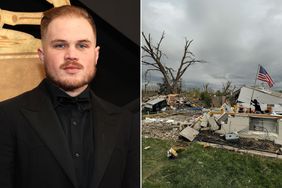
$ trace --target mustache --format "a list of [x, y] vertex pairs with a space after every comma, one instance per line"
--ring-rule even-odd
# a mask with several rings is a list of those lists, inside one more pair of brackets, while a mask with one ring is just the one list
[[72, 66], [78, 68], [78, 69], [82, 69], [83, 67], [83, 65], [82, 65], [76, 61], [66, 61], [66, 62], [61, 65], [60, 64], [60, 69], [64, 69], [68, 67], [68, 66]]

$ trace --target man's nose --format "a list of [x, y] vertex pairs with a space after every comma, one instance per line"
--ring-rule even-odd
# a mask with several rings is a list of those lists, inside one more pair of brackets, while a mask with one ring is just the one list
[[75, 61], [76, 60], [77, 62], [78, 58], [77, 49], [74, 47], [70, 47], [66, 49], [65, 58], [66, 60], [70, 60]]

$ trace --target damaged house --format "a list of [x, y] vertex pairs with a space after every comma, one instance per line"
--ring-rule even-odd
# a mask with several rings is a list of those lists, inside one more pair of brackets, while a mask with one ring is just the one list
[[[280, 93], [262, 89], [247, 87], [242, 87], [238, 95], [237, 102], [237, 106], [238, 108], [236, 112], [229, 115], [226, 123], [219, 122], [221, 125], [221, 129], [215, 132], [222, 134], [226, 134], [236, 132], [241, 137], [245, 137], [265, 140], [264, 139], [273, 141], [278, 144], [282, 145], [282, 116], [280, 115], [282, 111], [282, 94]], [[254, 107], [250, 104], [251, 98], [259, 101], [263, 114], [249, 113], [250, 111], [254, 112]]]
[[250, 105], [251, 99], [256, 99], [260, 104], [262, 110], [265, 111], [267, 110], [273, 112], [273, 113], [277, 113], [282, 112], [282, 93], [277, 92], [263, 89], [248, 87], [244, 86], [246, 87], [242, 87], [238, 92], [237, 105], [244, 107], [246, 112], [248, 107], [253, 109], [254, 107]]
[[[271, 91], [267, 91], [262, 89], [254, 89], [250, 87], [242, 87], [237, 94], [237, 107], [233, 108], [228, 103], [224, 103], [221, 108], [225, 110], [221, 111], [212, 111], [212, 110], [208, 113], [203, 114], [203, 116], [192, 124], [191, 127], [187, 127], [187, 130], [183, 130], [180, 135], [186, 138], [191, 141], [195, 138], [198, 133], [190, 129], [202, 130], [208, 128], [216, 133], [220, 135], [225, 135], [226, 140], [231, 139], [239, 139], [239, 137], [246, 138], [252, 138], [260, 140], [268, 140], [272, 141], [276, 144], [282, 145], [282, 115], [280, 115], [282, 111], [282, 95], [279, 93]], [[259, 114], [254, 112], [254, 107], [250, 105], [251, 99], [258, 99], [261, 106], [263, 113]], [[241, 107], [245, 110], [240, 110]]]

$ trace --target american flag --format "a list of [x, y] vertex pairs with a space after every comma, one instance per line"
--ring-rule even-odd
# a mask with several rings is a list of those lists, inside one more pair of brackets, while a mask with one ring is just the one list
[[265, 69], [261, 66], [260, 66], [258, 75], [257, 79], [263, 81], [268, 83], [266, 84], [270, 85], [268, 86], [271, 87], [275, 84], [274, 83], [272, 79]]

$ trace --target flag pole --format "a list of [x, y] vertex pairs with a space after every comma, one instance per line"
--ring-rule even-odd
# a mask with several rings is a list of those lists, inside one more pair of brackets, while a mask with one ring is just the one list
[[[251, 109], [251, 102], [253, 98], [255, 88], [258, 76], [259, 70], [261, 65], [259, 63], [258, 67], [255, 79], [255, 83], [254, 84], [252, 93], [251, 98], [250, 105], [249, 103], [249, 108]], [[251, 111], [251, 110], [250, 110], [250, 111]]]

